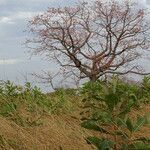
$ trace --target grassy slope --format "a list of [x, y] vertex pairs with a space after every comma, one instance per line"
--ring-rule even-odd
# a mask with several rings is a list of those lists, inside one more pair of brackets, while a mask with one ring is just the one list
[[[8, 97], [1, 97], [0, 102], [0, 114], [1, 112], [0, 119], [0, 149], [5, 150], [91, 150], [96, 148], [86, 143], [85, 138], [89, 136], [96, 135], [102, 136], [106, 137], [108, 135], [101, 135], [94, 131], [90, 131], [85, 129], [80, 126], [81, 121], [81, 117], [80, 113], [84, 110], [80, 107], [82, 98], [77, 95], [72, 91], [67, 92], [63, 93], [65, 91], [59, 91], [45, 95], [40, 96], [35, 98], [37, 91], [34, 93], [32, 90], [32, 93], [25, 92], [25, 98], [22, 95], [14, 98], [11, 96], [8, 104]], [[150, 115], [150, 105], [143, 105], [142, 107], [137, 109], [133, 109], [129, 115], [134, 119], [137, 114], [144, 115]], [[146, 125], [140, 131], [135, 134], [135, 137], [150, 137], [150, 126]], [[53, 103], [49, 103], [50, 100]], [[13, 105], [11, 104], [15, 104], [15, 108]]]
[[[93, 148], [86, 143], [85, 139], [84, 139], [87, 135], [92, 134], [85, 129], [80, 127], [81, 120], [78, 118], [79, 114], [79, 110], [78, 106], [77, 101], [80, 102], [79, 97], [77, 97], [65, 94], [64, 98], [64, 94], [56, 92], [57, 93], [51, 93], [46, 95], [46, 101], [53, 101], [51, 105], [45, 104], [40, 104], [39, 100], [37, 104], [36, 101], [27, 101], [23, 99], [15, 98], [11, 100], [15, 106], [15, 110], [8, 106], [12, 103], [8, 103], [3, 99], [0, 100], [0, 109], [1, 113], [0, 118], [0, 149], [5, 150], [51, 150], [55, 149], [72, 150], [82, 149], [83, 150], [89, 150]], [[47, 108], [50, 107], [50, 110]]]

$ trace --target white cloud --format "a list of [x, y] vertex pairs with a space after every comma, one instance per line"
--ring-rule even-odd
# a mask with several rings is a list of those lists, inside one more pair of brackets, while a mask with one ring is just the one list
[[29, 12], [25, 11], [27, 12], [23, 11], [19, 11], [21, 12], [12, 13], [14, 14], [8, 16], [4, 16], [0, 17], [0, 24], [14, 24], [18, 21], [16, 20], [22, 20], [29, 19], [37, 15], [43, 13], [39, 11], [37, 12]]
[[0, 5], [5, 3], [7, 1], [5, 0], [0, 0]]
[[23, 11], [21, 12], [22, 11], [18, 12], [15, 14], [14, 14], [11, 16], [9, 17], [13, 20], [18, 19], [28, 19], [34, 16], [42, 13], [42, 12], [37, 11], [39, 12], [29, 12], [25, 11], [24, 13]]
[[18, 63], [25, 62], [24, 60], [20, 59], [0, 59], [0, 65], [13, 65]]
[[[37, 2], [35, 3], [43, 2], [43, 0], [26, 0], [25, 2], [28, 3], [31, 2], [29, 3], [33, 2], [31, 3]], [[4, 0], [0, 0], [0, 6], [1, 4], [5, 4], [9, 3], [10, 0]], [[25, 1], [23, 0], [11, 0], [12, 2], [16, 3], [16, 1], [24, 2]], [[54, 2], [56, 0], [44, 0], [44, 2]]]
[[1, 23], [14, 24], [14, 23], [10, 17], [7, 17], [3, 16], [5, 17], [0, 17], [0, 23]]
[[[43, 2], [43, 0], [29, 0], [31, 2]], [[46, 2], [54, 2], [56, 0], [44, 0]]]

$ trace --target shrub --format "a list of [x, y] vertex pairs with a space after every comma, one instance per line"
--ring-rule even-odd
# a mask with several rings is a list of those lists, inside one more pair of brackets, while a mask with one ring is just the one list
[[[142, 96], [144, 97], [144, 95], [148, 94], [149, 84], [149, 80], [146, 78], [143, 83], [145, 93], [141, 94], [140, 91], [142, 87], [135, 85], [126, 83], [121, 80], [116, 76], [113, 76], [112, 79], [107, 82], [105, 82], [97, 81], [96, 83], [92, 83], [92, 87], [90, 82], [86, 84], [85, 83], [81, 92], [85, 98], [85, 105], [87, 100], [94, 102], [95, 105], [89, 105], [90, 109], [92, 109], [91, 116], [85, 121], [80, 125], [83, 127], [92, 130], [98, 131], [103, 133], [108, 134], [114, 137], [114, 140], [110, 140], [110, 138], [105, 138], [89, 137], [86, 139], [89, 143], [93, 144], [100, 150], [105, 150], [113, 148], [116, 149], [138, 149], [142, 147], [145, 148], [143, 147], [149, 148], [147, 144], [150, 140], [145, 138], [146, 137], [140, 137], [135, 139], [133, 138], [133, 134], [139, 130], [146, 122], [146, 118], [144, 117], [138, 116], [136, 122], [131, 121], [131, 120], [128, 115], [128, 114], [133, 107], [139, 105], [139, 101]], [[118, 143], [118, 138], [121, 138], [123, 142], [122, 143]]]
[[150, 76], [146, 76], [148, 77], [144, 77], [141, 88], [140, 92], [141, 94], [140, 101], [144, 103], [149, 103], [150, 101]]

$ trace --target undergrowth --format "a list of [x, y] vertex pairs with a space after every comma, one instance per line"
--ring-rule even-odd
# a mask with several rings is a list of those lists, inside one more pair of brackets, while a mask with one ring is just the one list
[[[116, 76], [114, 76], [108, 81], [103, 81], [99, 80], [95, 82], [87, 82], [83, 84], [81, 88], [77, 89], [69, 89], [59, 88], [53, 92], [44, 94], [37, 86], [33, 86], [28, 82], [23, 86], [16, 85], [9, 81], [0, 81], [0, 116], [9, 119], [14, 122], [18, 125], [24, 127], [29, 127], [40, 126], [44, 123], [42, 119], [44, 115], [62, 114], [66, 114], [70, 115], [74, 111], [80, 111], [81, 118], [82, 122], [81, 126], [87, 129], [96, 131], [100, 133], [100, 137], [95, 136], [91, 136], [86, 138], [87, 143], [92, 144], [96, 146], [98, 150], [121, 149], [125, 150], [132, 149], [140, 149], [142, 148], [149, 149], [150, 138], [142, 137], [136, 137], [135, 134], [146, 124], [150, 124], [149, 117], [146, 113], [143, 117], [139, 115], [134, 119], [129, 115], [132, 110], [141, 108], [145, 105], [150, 105], [150, 77], [145, 77], [140, 85], [126, 83], [120, 79]], [[0, 147], [8, 147], [16, 144], [13, 142], [7, 143], [4, 137], [0, 135]]]
[[81, 126], [90, 130], [94, 130], [106, 135], [103, 137], [89, 137], [86, 139], [88, 143], [92, 144], [96, 146], [98, 150], [120, 149], [124, 150], [135, 149], [133, 150], [142, 149], [150, 149], [150, 139], [145, 137], [135, 137], [136, 132], [139, 131], [142, 126], [149, 123], [149, 119], [147, 115], [141, 116], [137, 116], [137, 119], [133, 121], [133, 118], [130, 118], [129, 113], [133, 108], [137, 109], [144, 104], [149, 105], [150, 99], [150, 77], [144, 77], [142, 85], [130, 84], [126, 83], [121, 80], [116, 76], [113, 76], [112, 79], [106, 82], [102, 81], [98, 81], [94, 83], [90, 82], [85, 83], [81, 89], [81, 93], [83, 96], [83, 103], [84, 101], [83, 109], [90, 114], [81, 120], [85, 120], [81, 125]]
[[27, 82], [24, 86], [19, 86], [9, 81], [1, 81], [0, 86], [0, 115], [4, 117], [6, 117], [16, 122], [18, 125], [25, 126], [41, 125], [42, 123], [41, 119], [43, 114], [56, 114], [69, 113], [74, 110], [73, 101], [75, 92], [74, 91], [76, 90], [71, 89], [66, 90], [62, 88], [56, 90], [55, 92], [47, 94], [42, 93], [42, 91], [36, 86], [32, 87], [31, 83]]

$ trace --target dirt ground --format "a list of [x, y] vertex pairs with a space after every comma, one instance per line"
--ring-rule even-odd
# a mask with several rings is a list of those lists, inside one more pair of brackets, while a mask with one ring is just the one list
[[[46, 115], [42, 117], [42, 124], [37, 126], [31, 126], [25, 127], [17, 125], [16, 123], [10, 120], [3, 117], [0, 117], [0, 150], [90, 150], [95, 149], [95, 148], [88, 144], [85, 140], [87, 136], [95, 134], [94, 132], [90, 131], [87, 130], [81, 127], [80, 126], [81, 121], [77, 117], [73, 117], [70, 115]], [[134, 110], [129, 114], [134, 118], [137, 114], [141, 115], [145, 115], [145, 114], [150, 116], [150, 111], [149, 106], [143, 106], [145, 107], [138, 109], [140, 110]], [[150, 137], [150, 126], [147, 125], [142, 128], [135, 136], [141, 136]]]

